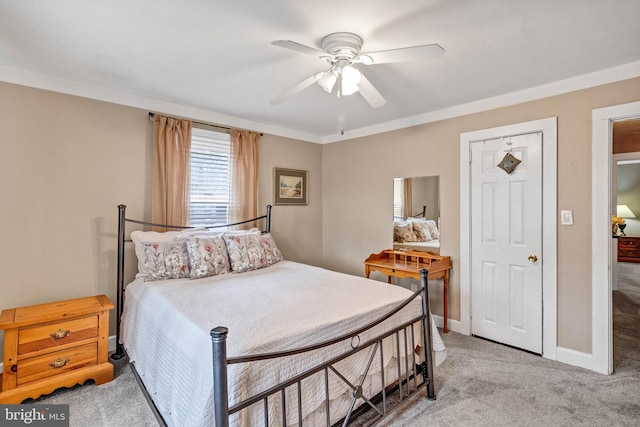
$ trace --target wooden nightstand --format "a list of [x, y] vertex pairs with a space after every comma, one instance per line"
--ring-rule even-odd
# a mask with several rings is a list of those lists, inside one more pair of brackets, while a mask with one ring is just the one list
[[0, 403], [20, 403], [28, 398], [35, 399], [44, 394], [48, 394], [61, 387], [69, 387], [93, 379], [97, 385], [113, 380], [113, 367], [108, 360], [109, 311], [114, 308], [113, 303], [104, 295], [95, 296], [37, 305], [3, 310], [0, 316], [0, 329], [4, 329], [4, 363], [0, 396]]
[[640, 237], [618, 237], [618, 262], [631, 262], [640, 263]]

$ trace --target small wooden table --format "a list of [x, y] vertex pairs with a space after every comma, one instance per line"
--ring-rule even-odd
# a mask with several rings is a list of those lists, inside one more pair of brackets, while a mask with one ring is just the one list
[[451, 263], [449, 256], [442, 256], [427, 252], [388, 249], [376, 254], [372, 254], [364, 261], [365, 267], [365, 274], [368, 279], [371, 272], [378, 271], [388, 276], [388, 283], [391, 283], [391, 276], [402, 278], [412, 278], [420, 280], [420, 270], [424, 268], [429, 271], [428, 279], [432, 279], [443, 278], [443, 301], [444, 308], [443, 312], [444, 322], [443, 332], [448, 333], [447, 319], [448, 317], [448, 286]]
[[114, 307], [113, 303], [104, 295], [89, 297], [2, 310], [0, 317], [0, 330], [4, 329], [4, 353], [0, 395], [0, 404], [17, 404], [28, 398], [35, 399], [44, 394], [48, 394], [61, 387], [71, 387], [92, 378], [98, 386], [113, 379], [113, 367], [108, 359], [109, 313]]

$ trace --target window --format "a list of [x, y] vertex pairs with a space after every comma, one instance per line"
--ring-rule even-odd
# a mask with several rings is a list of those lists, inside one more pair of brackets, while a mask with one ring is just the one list
[[228, 134], [213, 131], [199, 128], [192, 128], [192, 136], [190, 156], [190, 226], [217, 225], [229, 223], [230, 201], [230, 191], [232, 163], [230, 138]]
[[403, 216], [402, 209], [403, 179], [404, 178], [394, 178], [393, 183], [394, 187], [393, 192], [393, 211], [394, 219], [402, 219]]

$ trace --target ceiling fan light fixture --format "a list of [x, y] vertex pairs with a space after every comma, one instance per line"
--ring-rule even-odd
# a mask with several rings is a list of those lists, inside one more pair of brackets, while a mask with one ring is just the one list
[[429, 44], [378, 51], [362, 52], [363, 39], [356, 34], [349, 32], [337, 32], [325, 36], [321, 41], [321, 50], [289, 40], [277, 40], [272, 42], [273, 45], [320, 58], [329, 63], [331, 69], [316, 73], [286, 91], [271, 101], [273, 105], [278, 104], [295, 95], [315, 83], [319, 84], [325, 92], [332, 93], [333, 88], [337, 86], [337, 97], [347, 96], [359, 92], [369, 105], [374, 108], [379, 108], [386, 104], [386, 100], [368, 79], [357, 70], [351, 67], [354, 63], [366, 65], [436, 59], [443, 55], [444, 50], [439, 44]]
[[346, 96], [353, 94], [359, 90], [358, 85], [360, 81], [362, 76], [361, 72], [348, 65], [343, 67], [341, 71], [340, 92], [341, 95]]
[[323, 76], [318, 80], [318, 83], [322, 88], [325, 92], [331, 93], [335, 84], [337, 80], [337, 75], [334, 70], [330, 70], [325, 72]]
[[364, 54], [358, 56], [358, 61], [363, 64], [368, 65], [372, 64], [374, 62], [372, 57], [368, 55]]

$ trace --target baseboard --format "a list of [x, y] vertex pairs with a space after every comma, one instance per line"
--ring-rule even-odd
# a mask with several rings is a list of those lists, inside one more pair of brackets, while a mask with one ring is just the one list
[[[448, 330], [453, 332], [462, 333], [462, 326], [460, 321], [451, 319], [448, 319]], [[437, 326], [442, 329], [444, 326], [444, 320], [443, 316], [432, 314], [432, 316]]]
[[557, 347], [557, 361], [563, 363], [579, 367], [598, 372], [594, 367], [594, 359], [592, 354], [581, 352], [574, 350], [561, 347]]

